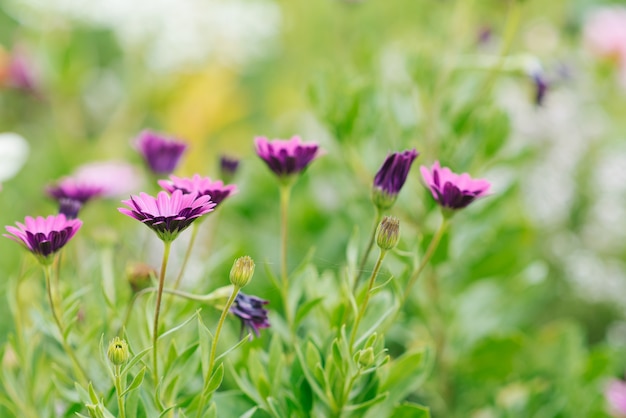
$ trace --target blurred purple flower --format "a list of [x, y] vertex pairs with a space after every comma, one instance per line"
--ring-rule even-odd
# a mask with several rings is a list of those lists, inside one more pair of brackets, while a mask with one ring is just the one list
[[185, 142], [148, 130], [143, 130], [136, 139], [136, 147], [143, 157], [146, 163], [152, 172], [158, 175], [167, 175], [172, 173], [176, 168], [187, 146]]
[[68, 220], [63, 214], [59, 214], [46, 217], [48, 218], [40, 217], [34, 218], [26, 216], [24, 224], [17, 222], [17, 228], [12, 226], [5, 226], [8, 233], [3, 235], [21, 244], [35, 255], [42, 264], [50, 264], [52, 261], [52, 256], [62, 248], [76, 233], [82, 225], [82, 221], [76, 219]]
[[32, 63], [21, 47], [13, 48], [9, 61], [8, 72], [8, 82], [12, 87], [26, 91], [32, 92], [36, 92], [37, 88]]
[[83, 205], [93, 198], [103, 195], [103, 187], [86, 183], [70, 177], [62, 178], [57, 184], [46, 187], [46, 193], [53, 198], [59, 203], [59, 213], [63, 214], [69, 219], [73, 219], [77, 217], [79, 212]]
[[446, 209], [455, 210], [466, 207], [476, 199], [484, 196], [489, 193], [490, 184], [487, 180], [481, 179], [473, 179], [466, 173], [459, 175], [453, 172], [446, 167], [441, 168], [437, 160], [430, 170], [424, 166], [421, 167], [421, 173], [434, 198], [442, 208]]
[[[242, 334], [248, 330], [252, 331], [258, 338], [260, 335], [260, 329], [270, 327], [268, 316], [268, 311], [263, 306], [268, 304], [269, 302], [260, 298], [239, 292], [230, 310], [235, 316], [239, 317], [242, 323]], [[252, 340], [252, 334], [250, 338]]]
[[220, 204], [223, 200], [237, 192], [237, 187], [234, 185], [224, 185], [221, 180], [213, 181], [208, 177], [204, 177], [196, 174], [191, 178], [181, 178], [170, 174], [170, 180], [159, 180], [158, 183], [167, 192], [172, 193], [176, 190], [181, 190], [184, 194], [195, 193], [200, 196], [208, 195], [216, 206]]
[[538, 71], [531, 73], [531, 78], [533, 83], [534, 89], [534, 101], [537, 106], [542, 106], [544, 103], [545, 97], [550, 87], [550, 84], [547, 79], [545, 73]]
[[415, 149], [411, 150], [406, 150], [402, 152], [394, 152], [388, 156], [374, 178], [373, 185], [373, 200], [376, 206], [382, 209], [388, 209], [393, 206], [398, 195], [406, 180], [412, 164], [415, 159], [419, 154]]
[[278, 177], [287, 177], [302, 172], [320, 153], [319, 145], [315, 143], [303, 143], [297, 135], [288, 140], [276, 140], [270, 141], [263, 137], [259, 137], [255, 138], [255, 145], [257, 154]]
[[222, 155], [220, 158], [220, 172], [221, 176], [226, 182], [230, 182], [234, 177], [238, 169], [240, 161], [235, 158]]
[[212, 211], [215, 205], [208, 196], [199, 196], [195, 193], [185, 194], [181, 190], [176, 190], [170, 195], [163, 191], [159, 192], [156, 198], [144, 193], [121, 202], [131, 208], [118, 208], [119, 212], [142, 222], [154, 231], [161, 240], [168, 242], [172, 241], [195, 220], [204, 214]]
[[621, 380], [612, 380], [606, 388], [604, 393], [611, 412], [614, 416], [619, 417], [626, 417], [626, 382]]

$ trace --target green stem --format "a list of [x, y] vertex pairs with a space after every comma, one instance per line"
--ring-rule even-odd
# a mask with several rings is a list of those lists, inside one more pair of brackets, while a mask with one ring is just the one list
[[171, 241], [164, 241], [164, 250], [159, 279], [157, 292], [157, 296], [153, 326], [153, 373], [155, 385], [157, 385], [159, 377], [158, 370], [157, 341], [158, 341], [158, 327], [161, 302], [164, 284], [165, 275], [170, 251], [171, 245]]
[[285, 317], [290, 328], [292, 323], [291, 312], [288, 299], [289, 287], [287, 265], [287, 257], [288, 215], [289, 203], [291, 188], [291, 183], [281, 184], [280, 191], [280, 198], [281, 248], [281, 255], [280, 259], [281, 267], [281, 293], [283, 301], [285, 313]]
[[381, 249], [380, 253], [373, 270], [369, 280], [368, 287], [365, 297], [362, 303], [351, 332], [350, 342], [349, 347], [352, 348], [353, 347], [359, 325], [363, 317], [368, 304], [373, 286], [387, 251]]
[[197, 236], [200, 224], [202, 224], [197, 221], [192, 224], [192, 231], [188, 246], [185, 255], [178, 275], [171, 289], [178, 289], [184, 275], [185, 270]]
[[401, 306], [404, 305], [409, 295], [412, 288], [416, 282], [420, 275], [423, 270], [433, 255], [439, 244], [447, 228], [449, 221], [445, 215], [440, 226], [434, 237], [432, 239], [428, 247], [426, 252], [423, 257], [419, 266], [413, 273], [410, 278], [408, 282], [403, 295], [402, 300]]
[[125, 413], [125, 406], [123, 397], [123, 393], [124, 389], [122, 385], [121, 372], [121, 366], [116, 364], [115, 369], [115, 386], [117, 394], [118, 407], [119, 411], [118, 414], [118, 418], [125, 418], [126, 414]]
[[48, 298], [53, 317], [59, 331], [62, 345], [66, 353], [69, 357], [75, 370], [76, 375], [80, 380], [81, 385], [87, 387], [89, 380], [85, 371], [81, 366], [77, 359], [75, 354], [68, 342], [66, 336], [65, 328], [58, 313], [53, 295], [53, 291], [51, 285], [52, 267], [51, 263], [44, 266], [45, 278]]
[[375, 241], [376, 233], [379, 224], [382, 218], [382, 212], [377, 206], [375, 209], [376, 212], [373, 227], [368, 244], [364, 253], [362, 257], [357, 271], [355, 277], [353, 285], [353, 293], [355, 293], [357, 289], [360, 278], [364, 272], [364, 268]]
[[359, 369], [350, 379], [344, 392], [342, 395], [341, 403], [337, 407], [337, 416], [339, 417], [342, 415], [345, 405], [349, 402], [350, 398], [350, 394], [354, 385], [356, 381], [361, 375], [361, 369]]
[[222, 311], [211, 346], [209, 362], [207, 373], [204, 379], [204, 383], [202, 391], [200, 405], [197, 412], [197, 417], [201, 417], [206, 403], [211, 398], [206, 396], [206, 394], [213, 372], [215, 362], [217, 346], [220, 334], [227, 315], [230, 311], [230, 309], [235, 300], [238, 293], [239, 293], [240, 287], [234, 286], [231, 294], [227, 302]]

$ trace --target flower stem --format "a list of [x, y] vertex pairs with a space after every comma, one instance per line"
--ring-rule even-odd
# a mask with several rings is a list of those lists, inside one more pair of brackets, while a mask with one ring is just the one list
[[289, 287], [287, 265], [287, 250], [288, 212], [290, 195], [292, 186], [291, 183], [285, 183], [280, 186], [280, 194], [281, 238], [281, 255], [280, 259], [281, 267], [281, 290], [285, 314], [285, 317], [290, 328], [292, 322], [288, 299]]
[[49, 302], [53, 317], [59, 331], [62, 345], [66, 353], [69, 357], [75, 370], [76, 375], [82, 385], [86, 387], [89, 381], [86, 373], [78, 361], [75, 354], [67, 340], [65, 327], [64, 326], [57, 310], [51, 284], [52, 269], [52, 265], [49, 264], [44, 266], [44, 270], [47, 292]]
[[197, 413], [197, 417], [201, 417], [206, 403], [211, 398], [206, 396], [206, 392], [209, 386], [210, 380], [212, 376], [215, 362], [217, 346], [220, 334], [226, 317], [229, 312], [231, 307], [235, 300], [238, 293], [239, 293], [240, 287], [234, 286], [231, 294], [227, 302], [222, 311], [213, 339], [210, 352], [210, 357], [206, 375], [204, 379], [204, 383], [202, 391], [200, 404]]
[[362, 257], [357, 271], [355, 277], [353, 285], [353, 293], [355, 293], [357, 289], [360, 278], [363, 272], [366, 263], [373, 246], [375, 239], [378, 226], [382, 218], [382, 212], [377, 206], [375, 209], [376, 213], [372, 231], [368, 244], [364, 253]]
[[202, 224], [198, 222], [192, 223], [192, 231], [188, 246], [185, 255], [178, 275], [172, 287], [174, 290], [178, 289], [184, 275], [185, 270], [197, 236], [200, 224]]
[[387, 251], [381, 249], [377, 260], [369, 280], [368, 287], [366, 294], [356, 318], [351, 332], [350, 342], [349, 347], [352, 348], [354, 344], [358, 328], [361, 321], [363, 317], [368, 304], [373, 286]]
[[434, 237], [432, 239], [417, 269], [413, 273], [410, 278], [408, 282], [403, 295], [402, 300], [401, 306], [404, 305], [409, 295], [412, 288], [416, 282], [420, 275], [423, 270], [433, 255], [439, 244], [447, 228], [449, 222], [447, 217], [444, 217], [440, 226]]
[[125, 418], [125, 406], [123, 397], [123, 393], [124, 389], [122, 385], [121, 372], [121, 366], [116, 364], [115, 369], [115, 386], [117, 395], [118, 407], [119, 411], [118, 414], [118, 418]]
[[164, 241], [164, 250], [158, 285], [153, 328], [153, 373], [155, 385], [157, 385], [159, 376], [158, 371], [157, 340], [158, 340], [158, 327], [161, 301], [162, 297], [165, 276], [171, 245], [171, 241]]

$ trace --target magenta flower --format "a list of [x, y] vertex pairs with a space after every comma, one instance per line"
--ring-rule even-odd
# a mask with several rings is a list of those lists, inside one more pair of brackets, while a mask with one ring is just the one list
[[172, 173], [176, 168], [187, 146], [185, 142], [173, 138], [169, 138], [161, 134], [148, 130], [144, 130], [139, 135], [136, 141], [136, 147], [141, 154], [152, 172], [158, 175], [167, 175]]
[[42, 264], [50, 264], [52, 261], [52, 256], [62, 248], [76, 233], [82, 225], [82, 221], [76, 219], [68, 220], [63, 214], [59, 214], [46, 217], [48, 218], [40, 217], [34, 218], [26, 216], [24, 224], [17, 222], [17, 228], [12, 226], [5, 226], [8, 233], [3, 235], [21, 244], [34, 254]]
[[195, 193], [199, 196], [208, 195], [216, 206], [220, 204], [223, 200], [237, 192], [237, 187], [234, 185], [224, 185], [222, 181], [213, 181], [208, 177], [203, 177], [196, 174], [191, 178], [180, 178], [171, 174], [170, 180], [159, 180], [158, 183], [167, 192], [172, 193], [176, 190], [181, 190], [184, 194]]
[[260, 329], [270, 327], [268, 316], [268, 311], [263, 306], [269, 303], [267, 300], [260, 299], [260, 298], [239, 292], [233, 304], [230, 309], [231, 313], [240, 318], [242, 325], [242, 334], [247, 330], [252, 331], [258, 338], [260, 335]]
[[610, 411], [618, 417], [626, 417], [626, 382], [621, 380], [612, 380], [607, 386], [604, 394], [608, 404], [609, 404]]
[[46, 193], [53, 198], [59, 203], [59, 212], [65, 215], [69, 219], [75, 219], [83, 205], [93, 198], [101, 196], [104, 190], [101, 186], [91, 184], [69, 177], [61, 179], [57, 184], [46, 187]]
[[446, 167], [441, 168], [437, 160], [433, 165], [431, 170], [424, 166], [421, 167], [421, 173], [434, 198], [443, 209], [456, 210], [466, 207], [476, 199], [484, 196], [489, 193], [490, 184], [487, 180], [481, 179], [473, 179], [466, 173], [459, 175], [453, 172]]
[[406, 150], [402, 152], [396, 152], [388, 155], [386, 159], [374, 178], [373, 185], [373, 200], [377, 207], [381, 209], [388, 209], [393, 206], [397, 197], [407, 178], [409, 171], [414, 160], [420, 154], [414, 149], [412, 150]]
[[164, 242], [171, 242], [194, 221], [202, 215], [212, 211], [215, 205], [208, 196], [198, 196], [194, 193], [184, 194], [181, 190], [176, 190], [170, 195], [163, 191], [159, 192], [156, 198], [144, 193], [121, 202], [131, 208], [117, 208], [120, 212], [145, 224], [154, 231]]
[[302, 172], [319, 154], [320, 150], [318, 144], [314, 143], [303, 143], [297, 135], [288, 140], [276, 140], [270, 141], [263, 137], [259, 137], [255, 138], [255, 143], [256, 151], [258, 155], [277, 176], [281, 177], [287, 177]]

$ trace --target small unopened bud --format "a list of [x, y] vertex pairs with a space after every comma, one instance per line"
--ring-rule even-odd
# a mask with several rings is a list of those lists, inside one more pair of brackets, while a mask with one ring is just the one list
[[397, 218], [389, 216], [385, 216], [379, 225], [376, 234], [376, 241], [378, 246], [383, 250], [389, 250], [395, 247], [399, 239], [399, 221]]
[[107, 356], [112, 363], [117, 366], [124, 364], [129, 358], [129, 351], [128, 346], [125, 340], [115, 337], [109, 344], [107, 352]]
[[357, 361], [359, 365], [363, 368], [366, 368], [372, 365], [374, 362], [375, 357], [373, 348], [372, 347], [368, 347], [368, 348], [359, 351], [357, 355]]
[[236, 259], [231, 269], [230, 274], [230, 282], [236, 287], [241, 288], [248, 284], [252, 277], [254, 273], [255, 265], [253, 260], [248, 256], [244, 256]]
[[126, 270], [126, 274], [128, 282], [134, 294], [142, 290], [151, 286], [152, 282], [152, 277], [156, 277], [156, 270], [150, 266], [146, 264], [142, 263], [134, 263], [136, 264], [129, 265]]

